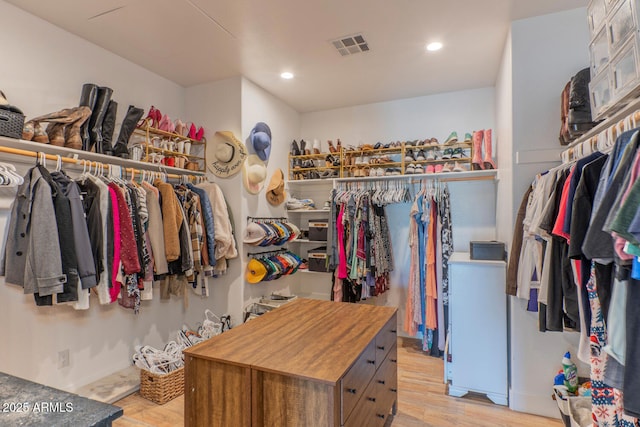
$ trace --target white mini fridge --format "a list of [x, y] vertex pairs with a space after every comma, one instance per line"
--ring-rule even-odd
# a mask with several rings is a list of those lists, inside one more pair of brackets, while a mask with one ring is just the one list
[[448, 353], [445, 357], [445, 376], [449, 383], [448, 393], [452, 396], [461, 397], [470, 392], [485, 394], [492, 402], [502, 405], [508, 405], [508, 355], [507, 332], [507, 297], [505, 292], [506, 272], [506, 263], [502, 261], [471, 260], [469, 253], [455, 252], [449, 260], [449, 344]]

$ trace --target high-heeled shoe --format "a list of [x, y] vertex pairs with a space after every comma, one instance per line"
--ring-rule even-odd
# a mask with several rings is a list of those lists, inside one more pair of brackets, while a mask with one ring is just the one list
[[336, 153], [338, 151], [334, 145], [332, 140], [328, 140], [328, 145], [330, 154], [331, 153]]
[[193, 140], [195, 140], [197, 131], [194, 123], [191, 123], [187, 137]]
[[342, 144], [340, 139], [338, 137], [336, 144], [336, 152], [341, 152], [342, 148]]
[[197, 131], [196, 134], [196, 138], [194, 138], [198, 141], [202, 141], [202, 140], [204, 136], [204, 130], [202, 126], [200, 126]]
[[175, 123], [175, 132], [176, 134], [184, 136], [184, 134], [186, 126], [180, 119], [177, 119]]
[[320, 154], [321, 152], [321, 144], [319, 140], [318, 139], [314, 139], [313, 142], [313, 153], [316, 154]]
[[165, 132], [173, 133], [175, 130], [175, 126], [169, 117], [165, 114], [166, 115], [163, 115], [161, 120], [158, 126], [158, 129]]
[[306, 141], [304, 141], [303, 138], [300, 142], [300, 149], [301, 155], [306, 155], [308, 150], [306, 148]]

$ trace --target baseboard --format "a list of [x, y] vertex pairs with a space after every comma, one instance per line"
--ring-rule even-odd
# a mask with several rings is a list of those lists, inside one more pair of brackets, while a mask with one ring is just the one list
[[560, 418], [558, 407], [556, 403], [551, 397], [551, 387], [548, 395], [539, 395], [520, 393], [510, 389], [509, 398], [509, 408], [515, 411], [527, 413], [553, 418]]

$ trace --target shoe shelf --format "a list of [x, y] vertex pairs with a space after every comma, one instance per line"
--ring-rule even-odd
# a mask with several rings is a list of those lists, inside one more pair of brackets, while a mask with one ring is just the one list
[[[443, 144], [433, 143], [418, 145], [414, 143], [404, 142], [397, 146], [361, 149], [350, 147], [341, 146], [338, 152], [289, 156], [289, 182], [299, 182], [319, 180], [352, 178], [359, 179], [367, 177], [374, 178], [384, 176], [417, 175], [411, 172], [410, 165], [419, 165], [423, 167], [430, 165], [442, 165], [449, 163], [452, 171], [454, 167], [461, 168], [467, 171], [472, 171], [472, 155], [473, 145], [471, 141], [458, 141], [453, 143], [449, 142]], [[319, 179], [319, 173], [327, 170], [339, 171], [339, 176], [325, 176]], [[321, 160], [325, 161], [330, 155], [335, 161], [332, 166], [318, 165], [316, 161]], [[308, 165], [305, 167], [293, 166], [302, 161], [315, 162], [313, 166]], [[449, 156], [456, 150], [459, 157], [441, 158], [446, 151]], [[383, 176], [378, 172], [374, 175], [370, 171], [374, 169], [383, 169]], [[436, 152], [434, 159], [426, 158], [429, 154]], [[424, 156], [425, 160], [416, 160], [417, 155]], [[334, 165], [339, 158], [339, 166]], [[460, 174], [459, 170], [451, 173]], [[434, 173], [426, 173], [428, 177]]]
[[[132, 142], [128, 145], [131, 147], [139, 143], [143, 148], [143, 153], [139, 153], [141, 161], [154, 164], [170, 165], [172, 161], [175, 167], [203, 172], [205, 171], [206, 163], [206, 139], [198, 140], [176, 133], [164, 131], [150, 126], [148, 121], [144, 121], [144, 126], [136, 128], [133, 133]], [[153, 143], [158, 140], [159, 147]], [[198, 154], [193, 153], [194, 148]], [[133, 156], [137, 155], [132, 151]], [[185, 147], [189, 144], [189, 148]]]

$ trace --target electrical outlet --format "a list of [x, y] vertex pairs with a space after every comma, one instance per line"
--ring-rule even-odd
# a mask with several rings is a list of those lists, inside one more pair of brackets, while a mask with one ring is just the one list
[[58, 369], [63, 369], [61, 368], [69, 367], [70, 363], [69, 353], [69, 349], [64, 349], [66, 350], [60, 351], [58, 353]]

